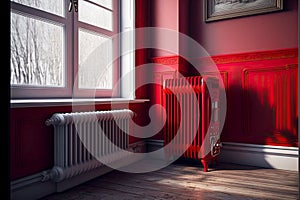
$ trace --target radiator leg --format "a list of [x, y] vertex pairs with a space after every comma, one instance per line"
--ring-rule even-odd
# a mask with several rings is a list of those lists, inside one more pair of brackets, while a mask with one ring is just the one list
[[208, 167], [209, 161], [205, 159], [201, 159], [201, 162], [204, 168], [203, 171], [206, 172], [208, 171]]

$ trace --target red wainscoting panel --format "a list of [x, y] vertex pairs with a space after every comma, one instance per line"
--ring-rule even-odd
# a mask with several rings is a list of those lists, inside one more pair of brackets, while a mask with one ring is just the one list
[[266, 68], [250, 69], [245, 69], [243, 77], [244, 78], [243, 85], [243, 100], [245, 104], [244, 109], [244, 125], [245, 137], [249, 141], [265, 141], [266, 144], [275, 145], [284, 145], [288, 144], [292, 146], [297, 146], [297, 125], [298, 111], [297, 104], [298, 100], [297, 89], [297, 74], [298, 65], [286, 65], [288, 66]]
[[[281, 146], [289, 146], [298, 147], [298, 129], [297, 125], [298, 119], [298, 48], [292, 48], [290, 49], [272, 50], [256, 52], [250, 52], [235, 54], [214, 56], [212, 57], [220, 72], [226, 89], [227, 105], [226, 121], [221, 136], [222, 141]], [[183, 71], [189, 75], [197, 75], [192, 67], [186, 63], [176, 62], [174, 64], [175, 57], [180, 60], [178, 56], [155, 58], [153, 63], [169, 65], [178, 72]], [[157, 91], [151, 94], [155, 94], [157, 103], [161, 103], [161, 98], [156, 97], [161, 94], [161, 89], [157, 88]], [[170, 72], [160, 72], [158, 69], [155, 76], [161, 77]], [[207, 62], [207, 58], [197, 58], [197, 61], [202, 64]], [[162, 84], [163, 78], [156, 78], [158, 84]]]
[[259, 52], [255, 52], [216, 56], [212, 57], [220, 71], [227, 71], [228, 75], [228, 87], [226, 92], [227, 98], [227, 111], [226, 122], [221, 137], [223, 141], [282, 146], [298, 146], [298, 134], [297, 130], [298, 110], [298, 48], [293, 49], [289, 49]]
[[10, 124], [11, 128], [10, 135], [10, 151], [11, 157], [10, 164], [11, 180], [23, 177], [23, 176], [36, 173], [49, 168], [53, 165], [53, 154], [52, 156], [53, 148], [53, 136], [51, 127], [46, 126], [44, 123], [47, 118], [51, 116], [52, 113], [57, 112], [68, 112], [72, 109], [62, 108], [63, 107], [52, 108], [12, 108], [10, 114]]

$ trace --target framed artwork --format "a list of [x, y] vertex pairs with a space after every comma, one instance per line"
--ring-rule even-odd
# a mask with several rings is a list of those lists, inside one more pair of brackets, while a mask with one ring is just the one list
[[283, 10], [283, 0], [204, 0], [204, 12], [205, 16], [204, 17], [206, 22], [232, 18], [252, 15], [265, 13]]

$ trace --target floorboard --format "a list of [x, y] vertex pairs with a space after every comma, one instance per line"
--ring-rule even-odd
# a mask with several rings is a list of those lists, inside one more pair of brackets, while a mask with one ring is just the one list
[[40, 200], [73, 200], [77, 199], [88, 200], [94, 199], [123, 200], [132, 200], [143, 199], [150, 200], [154, 199], [199, 200], [209, 199], [222, 200], [254, 200], [273, 199], [281, 200], [298, 199], [299, 191], [298, 176], [298, 172], [292, 171], [273, 169], [269, 169], [231, 164], [219, 163], [216, 166], [209, 168], [209, 172], [204, 172], [200, 162], [188, 160], [179, 160], [171, 165], [157, 171], [146, 173], [138, 173], [134, 174], [117, 171], [113, 171], [109, 173], [85, 183], [64, 192], [53, 194]]

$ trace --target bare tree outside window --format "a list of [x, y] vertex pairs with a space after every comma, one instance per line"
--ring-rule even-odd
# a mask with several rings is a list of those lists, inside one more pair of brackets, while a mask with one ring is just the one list
[[11, 0], [11, 1], [22, 4], [28, 6], [45, 11], [53, 14], [61, 16], [65, 16], [64, 9], [65, 11], [64, 5], [64, 1], [66, 0]]
[[[63, 87], [64, 85], [65, 74], [64, 63], [64, 30], [62, 26], [25, 15], [17, 13], [11, 12], [11, 85], [17, 85]], [[33, 7], [47, 7], [53, 1], [33, 0], [28, 0]], [[23, 5], [27, 1], [22, 1]], [[61, 6], [57, 5], [57, 10]]]

